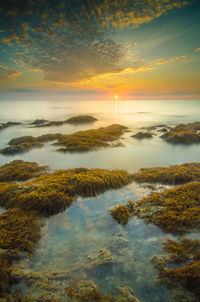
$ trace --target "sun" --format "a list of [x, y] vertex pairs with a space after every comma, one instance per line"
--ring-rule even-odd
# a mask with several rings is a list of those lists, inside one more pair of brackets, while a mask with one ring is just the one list
[[118, 95], [116, 95], [114, 96], [115, 100], [118, 100]]

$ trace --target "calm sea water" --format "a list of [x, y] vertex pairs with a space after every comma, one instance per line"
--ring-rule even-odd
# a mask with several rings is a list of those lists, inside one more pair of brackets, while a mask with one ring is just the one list
[[174, 125], [182, 123], [193, 122], [199, 120], [200, 106], [200, 101], [117, 101], [69, 101], [67, 100], [54, 102], [50, 101], [1, 101], [0, 122], [17, 121], [28, 123], [37, 118], [42, 118], [50, 120], [64, 120], [72, 116], [80, 114], [90, 114], [98, 118], [98, 121], [91, 125], [80, 125], [78, 126], [66, 125], [58, 127], [42, 128], [32, 128], [24, 126], [11, 127], [0, 132], [0, 147], [5, 147], [9, 140], [15, 137], [26, 135], [30, 135], [37, 136], [46, 133], [53, 133], [57, 132], [69, 134], [76, 131], [105, 126], [115, 123], [119, 123], [128, 126], [131, 132], [126, 135], [123, 140], [125, 147], [103, 149], [98, 151], [88, 153], [61, 154], [55, 151], [55, 147], [48, 143], [45, 148], [33, 150], [26, 154], [9, 157], [0, 155], [0, 164], [5, 163], [17, 158], [49, 165], [52, 169], [68, 168], [84, 166], [85, 167], [120, 168], [135, 171], [142, 167], [150, 167], [160, 165], [180, 164], [184, 162], [199, 161], [199, 145], [183, 146], [178, 145], [174, 146], [166, 143], [158, 137], [139, 141], [130, 137], [134, 133], [138, 131], [140, 127], [161, 124]]
[[[42, 236], [35, 254], [32, 259], [18, 263], [21, 268], [41, 273], [45, 271], [52, 272], [56, 271], [69, 272], [70, 279], [92, 279], [99, 287], [102, 292], [116, 295], [121, 287], [126, 285], [132, 288], [141, 302], [169, 302], [168, 290], [164, 287], [155, 285], [157, 273], [149, 259], [154, 255], [162, 253], [162, 241], [170, 235], [164, 234], [155, 226], [149, 225], [138, 219], [131, 219], [125, 227], [121, 226], [111, 219], [109, 209], [113, 206], [120, 203], [126, 203], [129, 199], [136, 200], [150, 193], [147, 189], [134, 183], [121, 189], [104, 193], [95, 198], [77, 199], [68, 210], [47, 220], [42, 230]], [[46, 133], [54, 133], [58, 132], [68, 134], [76, 131], [107, 126], [114, 123], [118, 123], [128, 126], [130, 130], [122, 140], [124, 147], [109, 148], [87, 153], [62, 154], [55, 151], [54, 147], [50, 143], [41, 149], [36, 149], [22, 155], [12, 156], [6, 156], [0, 155], [0, 165], [15, 159], [20, 159], [37, 162], [42, 165], [46, 164], [52, 169], [80, 167], [116, 169], [118, 168], [135, 171], [143, 167], [164, 166], [189, 162], [199, 161], [200, 144], [188, 146], [166, 144], [158, 135], [153, 138], [140, 141], [130, 137], [142, 127], [163, 124], [173, 126], [181, 123], [192, 122], [199, 120], [200, 106], [200, 101], [79, 101], [65, 101], [61, 102], [33, 101], [1, 101], [0, 122], [15, 121], [24, 122], [23, 126], [11, 127], [0, 132], [0, 147], [5, 147], [9, 140], [15, 137], [26, 135], [32, 135], [36, 136]], [[64, 120], [77, 114], [91, 114], [99, 120], [91, 125], [66, 125], [58, 127], [40, 128], [31, 128], [27, 125], [38, 117], [50, 120]], [[92, 273], [87, 270], [88, 256], [95, 257], [101, 248], [106, 248], [112, 252], [114, 259], [114, 264], [110, 267]], [[23, 283], [19, 285], [25, 291], [37, 296], [42, 290], [35, 287], [26, 289]], [[64, 280], [62, 284], [56, 283], [56, 286], [65, 287]]]

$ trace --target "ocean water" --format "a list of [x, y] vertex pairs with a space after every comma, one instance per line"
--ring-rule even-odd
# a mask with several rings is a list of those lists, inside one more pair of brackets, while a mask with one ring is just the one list
[[91, 125], [66, 125], [57, 127], [33, 128], [27, 125], [11, 127], [0, 132], [0, 148], [5, 147], [9, 140], [18, 136], [29, 135], [37, 136], [46, 133], [56, 133], [58, 132], [67, 134], [82, 130], [110, 125], [116, 123], [126, 125], [130, 130], [121, 141], [126, 147], [108, 148], [88, 153], [84, 153], [62, 154], [55, 151], [56, 147], [51, 144], [46, 144], [45, 148], [39, 149], [35, 149], [22, 155], [10, 156], [4, 156], [0, 155], [0, 163], [2, 164], [10, 161], [14, 159], [22, 159], [48, 165], [53, 169], [80, 167], [80, 166], [94, 168], [99, 167], [113, 169], [119, 168], [131, 171], [135, 171], [143, 167], [162, 166], [177, 164], [199, 160], [199, 145], [182, 146], [168, 144], [157, 136], [152, 139], [147, 139], [139, 141], [130, 136], [138, 131], [143, 127], [161, 124], [173, 126], [181, 123], [192, 122], [199, 120], [200, 106], [200, 101], [93, 101], [62, 101], [55, 102], [49, 101], [40, 101], [1, 101], [0, 122], [15, 121], [23, 122], [28, 124], [37, 118], [42, 118], [50, 120], [64, 120], [72, 116], [80, 114], [91, 114], [99, 120]]
[[[160, 229], [135, 218], [131, 219], [126, 226], [121, 226], [111, 218], [109, 209], [120, 203], [125, 203], [129, 200], [137, 200], [149, 194], [151, 190], [133, 183], [119, 190], [109, 191], [94, 198], [79, 198], [66, 211], [48, 219], [42, 229], [42, 236], [35, 253], [32, 258], [18, 262], [16, 266], [27, 271], [38, 272], [41, 276], [46, 272], [61, 272], [69, 274], [69, 279], [78, 280], [83, 279], [92, 280], [100, 289], [103, 293], [117, 295], [121, 286], [129, 286], [141, 302], [169, 302], [169, 292], [165, 286], [156, 285], [157, 272], [150, 260], [151, 256], [162, 254], [162, 243], [165, 238], [173, 238], [168, 234], [164, 234]], [[163, 124], [173, 126], [182, 123], [199, 121], [200, 101], [96, 101], [36, 101], [1, 101], [0, 122], [15, 121], [23, 122], [23, 125], [11, 127], [0, 132], [0, 148], [5, 147], [9, 140], [18, 136], [29, 135], [37, 136], [46, 133], [69, 133], [119, 123], [126, 126], [130, 129], [121, 140], [123, 147], [108, 148], [86, 153], [63, 154], [55, 151], [55, 147], [50, 143], [41, 149], [36, 149], [22, 155], [8, 156], [0, 155], [0, 165], [16, 159], [22, 159], [47, 165], [52, 169], [66, 169], [76, 167], [116, 169], [124, 169], [132, 172], [144, 167], [163, 166], [199, 161], [200, 145], [183, 146], [167, 144], [157, 134], [153, 138], [139, 141], [130, 136], [139, 131], [141, 127]], [[31, 128], [29, 123], [38, 118], [42, 118], [50, 120], [64, 120], [72, 116], [81, 114], [91, 114], [99, 120], [91, 125], [66, 125], [57, 127]], [[96, 257], [102, 248], [109, 250], [113, 255], [114, 263], [110, 266], [94, 270], [89, 269], [92, 258]], [[22, 281], [18, 286], [22, 288], [24, 295], [28, 293], [34, 296], [42, 294], [48, 296], [48, 289], [43, 289], [34, 285], [27, 288]], [[66, 280], [52, 281], [57, 291], [51, 294], [62, 300], [62, 290], [67, 284]]]

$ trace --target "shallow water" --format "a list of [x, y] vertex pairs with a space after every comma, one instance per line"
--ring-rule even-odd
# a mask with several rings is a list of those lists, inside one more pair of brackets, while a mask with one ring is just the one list
[[[165, 302], [169, 301], [168, 293], [165, 287], [155, 285], [157, 273], [149, 259], [154, 255], [162, 253], [161, 247], [163, 239], [170, 236], [162, 233], [159, 229], [152, 225], [147, 225], [142, 221], [134, 218], [124, 227], [120, 225], [111, 218], [109, 210], [112, 206], [121, 203], [126, 203], [129, 199], [136, 200], [149, 193], [148, 189], [143, 188], [134, 183], [119, 190], [110, 191], [93, 198], [82, 199], [78, 198], [68, 210], [47, 220], [42, 230], [42, 235], [39, 245], [33, 258], [18, 264], [21, 268], [38, 272], [45, 271], [56, 271], [69, 272], [69, 279], [92, 279], [99, 287], [102, 292], [116, 295], [121, 287], [127, 285], [134, 289], [135, 295], [143, 302]], [[128, 126], [130, 130], [122, 140], [124, 147], [108, 148], [86, 153], [63, 154], [55, 151], [55, 147], [50, 144], [41, 149], [36, 149], [22, 155], [12, 156], [6, 156], [0, 155], [0, 165], [15, 159], [20, 159], [37, 162], [42, 165], [47, 164], [52, 169], [64, 169], [82, 166], [92, 168], [125, 169], [129, 171], [135, 171], [143, 167], [164, 166], [189, 162], [199, 161], [200, 145], [183, 146], [167, 144], [158, 136], [140, 141], [130, 137], [142, 127], [160, 124], [175, 125], [199, 120], [200, 101], [120, 101], [116, 102], [104, 101], [73, 102], [65, 101], [54, 102], [40, 101], [33, 102], [2, 101], [0, 116], [0, 122], [13, 121], [22, 121], [27, 125], [11, 127], [0, 132], [0, 147], [5, 147], [8, 141], [15, 137], [26, 135], [33, 135], [37, 136], [46, 133], [72, 133], [76, 131], [107, 126], [113, 123], [118, 123]], [[38, 118], [53, 120], [63, 120], [77, 114], [90, 114], [100, 119], [93, 124], [76, 126], [68, 125], [57, 127], [31, 128], [27, 124]], [[87, 256], [96, 257], [101, 248], [105, 248], [112, 252], [114, 263], [110, 266], [103, 269], [87, 270], [92, 261]], [[37, 296], [37, 288], [32, 288], [27, 291]], [[65, 286], [65, 280], [63, 282], [57, 286]], [[23, 282], [21, 287], [26, 292]]]

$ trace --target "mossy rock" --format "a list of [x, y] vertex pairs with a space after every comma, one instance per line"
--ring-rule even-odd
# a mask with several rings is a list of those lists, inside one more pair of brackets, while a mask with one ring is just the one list
[[62, 147], [58, 149], [58, 151], [65, 152], [85, 152], [94, 150], [98, 150], [99, 148], [117, 146], [111, 143], [116, 141], [127, 131], [127, 127], [123, 126], [124, 125], [113, 124], [113, 125], [106, 127], [102, 127], [97, 129], [93, 129], [82, 131], [77, 132], [73, 134], [68, 135], [64, 135], [57, 140], [59, 141], [53, 145], [60, 146]]
[[134, 203], [130, 201], [128, 201], [127, 204], [120, 204], [111, 209], [110, 212], [113, 218], [114, 219], [119, 223], [123, 225], [125, 225], [127, 224], [129, 220], [132, 216], [135, 210]]
[[133, 174], [133, 178], [136, 182], [141, 183], [157, 183], [175, 185], [182, 184], [193, 181], [199, 181], [200, 179], [200, 163], [184, 163], [186, 164], [178, 165], [173, 165], [169, 167], [142, 168], [137, 172]]
[[199, 134], [200, 126], [200, 122], [194, 122], [196, 123], [181, 124], [177, 126], [172, 128], [167, 132], [161, 136], [166, 142], [176, 144], [181, 144], [188, 145], [196, 143], [200, 143], [200, 132]]
[[92, 123], [98, 120], [97, 119], [97, 118], [94, 117], [90, 115], [78, 115], [80, 116], [75, 116], [70, 118], [65, 121], [66, 123], [75, 124], [79, 124]]
[[200, 182], [194, 182], [178, 186], [175, 188], [166, 190], [161, 193], [153, 193], [149, 196], [141, 200], [137, 204], [137, 215], [145, 220], [145, 221], [153, 223], [162, 229], [168, 232], [175, 233], [185, 233], [193, 229], [199, 229], [200, 213]]
[[1, 233], [0, 244], [0, 248], [4, 250], [13, 250], [17, 252], [25, 252], [29, 254], [33, 253], [35, 249], [35, 245], [40, 238], [40, 223], [38, 217], [31, 213], [26, 213], [22, 210], [15, 208], [17, 209], [11, 209], [0, 215], [0, 225]]
[[4, 296], [4, 295], [10, 291], [12, 284], [11, 267], [9, 262], [5, 254], [1, 253], [0, 254], [0, 298]]
[[18, 207], [26, 211], [36, 211], [41, 215], [47, 216], [55, 214], [65, 210], [73, 202], [73, 198], [77, 196], [90, 197], [105, 192], [106, 190], [119, 188], [131, 182], [132, 180], [132, 175], [122, 170], [116, 170], [112, 171], [100, 169], [96, 169], [76, 168], [78, 169], [60, 170], [38, 177], [31, 181], [21, 184], [14, 183], [10, 184], [6, 183], [0, 183], [0, 206], [7, 208], [5, 209]]
[[115, 147], [119, 145], [112, 143], [118, 141], [121, 136], [127, 131], [127, 127], [122, 125], [114, 124], [107, 127], [102, 127], [97, 129], [93, 129], [82, 131], [77, 132], [72, 134], [66, 135], [58, 133], [52, 134], [46, 134], [36, 137], [30, 136], [26, 136], [15, 138], [9, 141], [8, 146], [2, 149], [0, 149], [0, 153], [4, 155], [12, 155], [20, 153], [24, 153], [29, 151], [35, 148], [40, 148], [44, 146], [44, 143], [49, 142], [56, 140], [58, 141], [53, 145], [60, 146], [56, 151], [67, 152], [84, 152], [88, 151], [97, 150], [103, 147]]
[[33, 125], [42, 125], [50, 121], [43, 119], [37, 119], [35, 120], [30, 124]]
[[163, 247], [164, 250], [169, 253], [169, 255], [168, 262], [173, 263], [182, 263], [186, 262], [190, 260], [200, 260], [198, 257], [200, 250], [200, 240], [196, 239], [188, 239], [184, 238], [179, 241], [175, 241], [170, 239], [168, 239], [164, 242]]
[[34, 121], [31, 125], [35, 125], [35, 127], [45, 127], [60, 126], [66, 124], [86, 124], [93, 123], [98, 120], [94, 117], [90, 115], [79, 115], [66, 119], [68, 120], [60, 121], [49, 121], [41, 119], [38, 119]]
[[22, 160], [15, 160], [11, 162], [4, 165], [0, 166], [0, 182], [5, 182], [20, 181], [24, 181], [31, 178], [39, 176], [46, 171], [47, 167], [48, 166], [39, 166], [37, 163], [33, 162], [26, 162]]
[[139, 132], [131, 136], [133, 137], [140, 140], [143, 139], [147, 138], [151, 138], [154, 136], [149, 132]]

